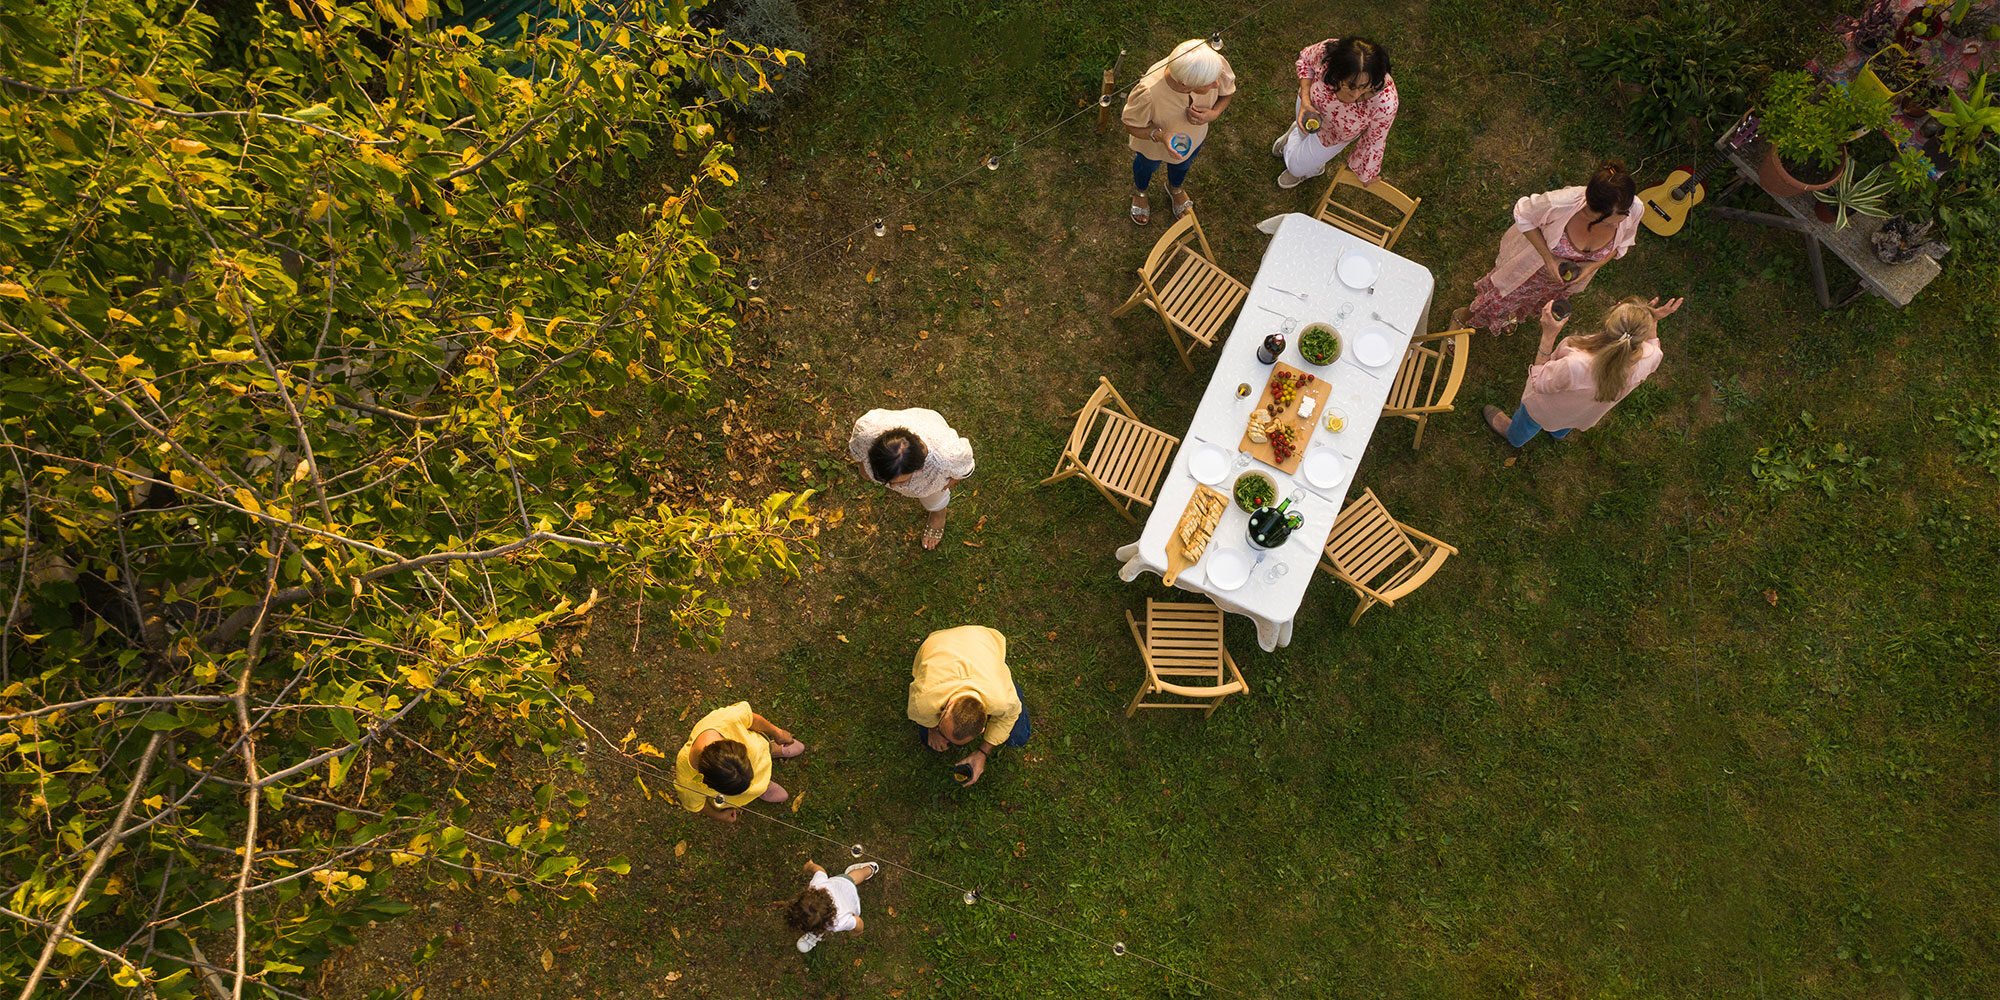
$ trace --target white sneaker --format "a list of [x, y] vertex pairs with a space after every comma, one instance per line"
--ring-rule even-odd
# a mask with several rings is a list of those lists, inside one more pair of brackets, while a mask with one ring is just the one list
[[1300, 185], [1306, 179], [1293, 175], [1287, 170], [1282, 170], [1277, 179], [1277, 186], [1281, 189], [1288, 190], [1293, 189]]
[[1280, 135], [1274, 142], [1271, 147], [1271, 152], [1273, 156], [1282, 158], [1289, 138], [1289, 131]]

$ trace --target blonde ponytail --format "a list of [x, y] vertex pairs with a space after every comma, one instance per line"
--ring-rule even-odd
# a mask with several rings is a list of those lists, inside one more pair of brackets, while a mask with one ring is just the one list
[[1615, 402], [1626, 392], [1628, 380], [1645, 342], [1657, 337], [1656, 318], [1643, 299], [1633, 296], [1616, 305], [1607, 313], [1602, 332], [1574, 339], [1574, 347], [1592, 356], [1596, 401]]

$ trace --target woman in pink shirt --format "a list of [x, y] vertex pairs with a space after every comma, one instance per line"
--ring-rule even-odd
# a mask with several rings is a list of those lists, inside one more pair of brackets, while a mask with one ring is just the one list
[[1515, 224], [1502, 239], [1494, 268], [1476, 282], [1474, 302], [1452, 314], [1453, 328], [1475, 326], [1496, 334], [1540, 312], [1546, 303], [1576, 295], [1588, 287], [1595, 273], [1608, 259], [1624, 256], [1635, 243], [1640, 221], [1633, 178], [1620, 163], [1603, 163], [1587, 184], [1519, 198], [1514, 209]]
[[1557, 318], [1551, 306], [1544, 305], [1541, 316], [1542, 338], [1520, 402], [1511, 419], [1495, 405], [1483, 407], [1488, 427], [1518, 449], [1544, 429], [1559, 441], [1575, 430], [1593, 427], [1612, 407], [1657, 370], [1664, 356], [1657, 336], [1657, 321], [1675, 312], [1684, 300], [1677, 297], [1662, 305], [1656, 296], [1650, 303], [1631, 296], [1608, 311], [1602, 332], [1556, 341], [1567, 320]]
[[1381, 172], [1387, 136], [1399, 109], [1399, 97], [1390, 73], [1389, 56], [1382, 47], [1366, 39], [1351, 37], [1316, 43], [1301, 51], [1295, 66], [1301, 84], [1292, 125], [1273, 144], [1271, 153], [1284, 159], [1285, 167], [1276, 181], [1281, 189], [1295, 188], [1307, 178], [1319, 176], [1334, 157], [1352, 145], [1346, 164], [1364, 184], [1375, 182]]

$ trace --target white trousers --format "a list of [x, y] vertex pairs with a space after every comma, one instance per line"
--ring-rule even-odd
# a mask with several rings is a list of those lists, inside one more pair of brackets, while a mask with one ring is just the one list
[[951, 497], [951, 489], [946, 489], [934, 494], [919, 498], [919, 502], [927, 512], [936, 512], [944, 510], [949, 504]]
[[1283, 157], [1286, 171], [1296, 177], [1311, 178], [1321, 175], [1330, 161], [1348, 147], [1352, 140], [1330, 146], [1322, 145], [1317, 134], [1305, 132], [1297, 123], [1298, 104], [1295, 98], [1295, 115], [1293, 123], [1284, 137]]

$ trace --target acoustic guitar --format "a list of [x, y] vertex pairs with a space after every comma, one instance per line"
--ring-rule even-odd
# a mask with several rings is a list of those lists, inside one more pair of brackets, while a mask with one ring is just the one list
[[1650, 232], [1663, 237], [1675, 235], [1682, 229], [1691, 210], [1703, 201], [1706, 193], [1702, 182], [1717, 164], [1712, 163], [1693, 173], [1683, 167], [1671, 172], [1663, 182], [1640, 193], [1638, 199], [1642, 207], [1642, 223]]
[[[1663, 182], [1640, 193], [1638, 199], [1642, 207], [1642, 222], [1649, 231], [1662, 237], [1675, 235], [1682, 229], [1691, 210], [1705, 199], [1706, 192], [1702, 183], [1711, 171], [1725, 161], [1726, 157], [1720, 157], [1698, 170], [1692, 172], [1685, 167], [1674, 169]], [[1724, 140], [1731, 149], [1740, 149], [1754, 136], [1754, 132], [1742, 129], [1739, 124]]]

